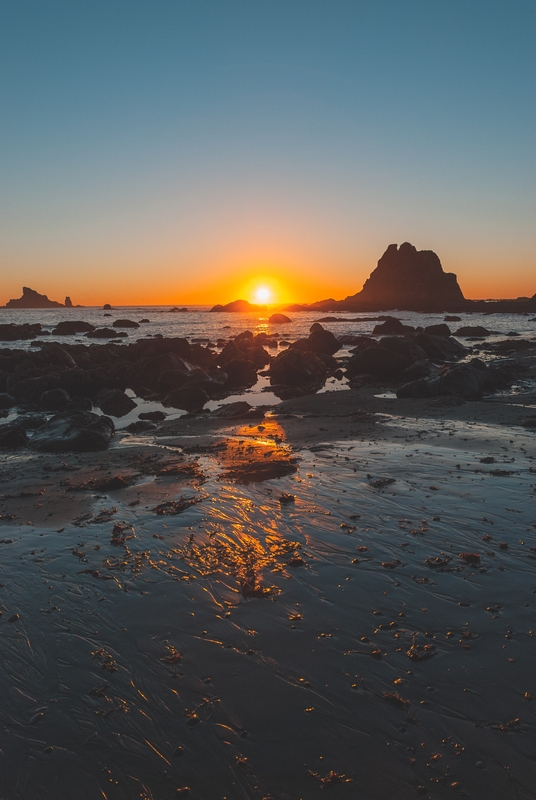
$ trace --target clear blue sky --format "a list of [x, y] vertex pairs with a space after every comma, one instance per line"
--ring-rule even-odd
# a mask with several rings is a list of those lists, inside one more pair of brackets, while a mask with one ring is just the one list
[[357, 292], [388, 244], [408, 240], [421, 249], [435, 249], [447, 271], [456, 271], [467, 296], [512, 296], [535, 293], [536, 2], [529, 0], [138, 0], [0, 0], [0, 304], [19, 293], [23, 283], [60, 299], [68, 292], [78, 302], [228, 301], [248, 273], [276, 279], [296, 301]]

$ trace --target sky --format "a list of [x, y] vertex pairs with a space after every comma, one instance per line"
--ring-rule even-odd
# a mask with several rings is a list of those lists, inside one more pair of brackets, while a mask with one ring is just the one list
[[536, 293], [536, 156], [536, 2], [530, 0], [171, 0], [0, 0], [0, 304], [20, 295], [23, 284], [56, 299], [96, 305], [225, 303], [240, 297], [253, 300], [258, 286], [269, 288], [273, 302], [308, 302], [357, 293], [389, 244], [409, 241], [419, 249], [433, 249], [469, 298], [514, 297]]

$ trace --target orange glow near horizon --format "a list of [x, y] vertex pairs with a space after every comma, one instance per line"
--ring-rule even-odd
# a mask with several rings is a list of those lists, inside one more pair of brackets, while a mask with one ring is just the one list
[[[376, 266], [373, 255], [331, 261], [319, 254], [295, 251], [286, 253], [268, 252], [259, 259], [251, 246], [238, 255], [230, 250], [219, 258], [193, 257], [187, 266], [170, 257], [156, 258], [149, 269], [146, 257], [90, 263], [81, 258], [74, 264], [51, 264], [45, 271], [29, 270], [21, 263], [9, 272], [3, 285], [0, 305], [21, 296], [23, 284], [62, 303], [66, 295], [70, 295], [72, 303], [87, 306], [101, 306], [105, 303], [118, 306], [178, 306], [223, 304], [241, 299], [257, 304], [284, 307], [292, 303], [311, 303], [330, 298], [340, 300], [361, 290], [365, 281]], [[457, 273], [459, 283], [467, 299], [514, 298], [521, 295], [532, 296], [536, 288], [532, 263], [519, 265], [516, 282], [499, 263], [479, 260], [474, 254], [463, 264], [458, 263], [451, 253], [442, 258], [444, 271]]]

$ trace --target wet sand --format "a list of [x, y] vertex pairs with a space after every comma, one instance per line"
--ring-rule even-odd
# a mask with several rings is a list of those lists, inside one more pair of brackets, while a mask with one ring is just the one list
[[[396, 400], [367, 389], [310, 396], [278, 404], [263, 420], [240, 422], [199, 415], [166, 422], [149, 438], [118, 434], [111, 449], [98, 454], [50, 456], [25, 453], [2, 457], [0, 513], [0, 693], [0, 799], [170, 798], [307, 800], [318, 797], [381, 799], [422, 797], [527, 800], [535, 795], [536, 534], [534, 432], [520, 424], [536, 414], [536, 397], [529, 392], [476, 402]], [[125, 488], [101, 488], [121, 475]], [[273, 460], [282, 477], [265, 479]]]

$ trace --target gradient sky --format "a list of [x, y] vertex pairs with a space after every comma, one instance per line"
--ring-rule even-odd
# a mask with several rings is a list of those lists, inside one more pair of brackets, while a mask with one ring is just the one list
[[23, 283], [62, 301], [66, 293], [81, 304], [226, 302], [250, 293], [261, 279], [274, 288], [280, 301], [310, 301], [357, 292], [389, 243], [406, 241], [437, 252], [446, 271], [455, 271], [467, 297], [510, 297], [535, 293], [536, 3], [532, 0], [134, 0], [0, 0], [0, 304], [20, 294]]

